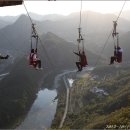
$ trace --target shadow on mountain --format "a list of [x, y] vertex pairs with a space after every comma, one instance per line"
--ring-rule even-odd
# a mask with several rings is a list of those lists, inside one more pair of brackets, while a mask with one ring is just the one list
[[0, 105], [0, 128], [10, 128], [10, 127], [13, 123], [15, 127], [20, 120], [21, 118], [22, 117], [27, 113], [36, 97], [36, 93], [38, 92], [39, 88], [39, 83], [42, 77], [42, 72], [35, 70], [34, 69], [29, 67], [26, 62], [26, 59], [23, 58], [23, 59], [17, 61], [14, 65], [9, 75], [4, 78], [0, 83]]

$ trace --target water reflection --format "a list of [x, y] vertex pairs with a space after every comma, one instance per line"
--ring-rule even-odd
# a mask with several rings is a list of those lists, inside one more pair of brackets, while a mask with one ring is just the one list
[[45, 89], [40, 91], [39, 90], [38, 96], [33, 105], [25, 120], [23, 121], [18, 129], [39, 129], [50, 128], [52, 121], [54, 117], [55, 112], [56, 112], [57, 101], [53, 101], [57, 95], [57, 92], [55, 90], [51, 90]]

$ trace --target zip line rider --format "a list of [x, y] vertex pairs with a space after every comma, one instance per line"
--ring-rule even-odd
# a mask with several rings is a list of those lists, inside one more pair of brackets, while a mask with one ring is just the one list
[[76, 65], [78, 69], [78, 71], [82, 71], [82, 68], [86, 66], [87, 65], [88, 65], [86, 56], [84, 51], [80, 52], [79, 50], [79, 53], [73, 52], [75, 54], [79, 56], [79, 60], [80, 61], [76, 62]]
[[[38, 35], [37, 35], [34, 25], [36, 24], [32, 24], [32, 30], [31, 43], [31, 52], [29, 58], [29, 64], [33, 66], [33, 67], [37, 69], [41, 69], [41, 61], [38, 57], [37, 53], [37, 49], [38, 39]], [[36, 47], [35, 50], [32, 46], [32, 39], [34, 38], [36, 42]]]
[[122, 61], [122, 55], [123, 49], [118, 46], [117, 49], [115, 46], [114, 54], [115, 55], [110, 58], [110, 65], [115, 63], [113, 62], [115, 61], [119, 63], [123, 62]]
[[114, 42], [114, 57], [113, 55], [110, 59], [110, 65], [115, 63], [114, 62], [114, 61], [120, 63], [122, 62], [122, 54], [123, 50], [119, 45], [119, 38], [118, 40], [119, 37], [118, 36], [119, 32], [118, 34], [116, 30], [117, 24], [117, 22], [115, 21], [113, 21], [113, 34], [112, 32], [113, 40], [116, 36], [117, 44], [116, 46]]

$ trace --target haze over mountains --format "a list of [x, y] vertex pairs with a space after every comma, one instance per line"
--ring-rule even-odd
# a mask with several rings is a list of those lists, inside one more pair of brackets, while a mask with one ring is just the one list
[[[41, 28], [43, 32], [47, 32], [49, 31], [59, 35], [68, 40], [70, 40], [74, 41], [75, 37], [75, 34], [77, 37], [77, 30], [79, 23], [79, 13], [73, 13], [71, 14], [60, 18], [58, 14], [57, 17], [57, 21], [50, 21], [49, 19], [51, 19], [52, 15], [50, 15], [49, 14], [48, 19], [49, 20], [43, 20], [42, 23], [39, 23], [39, 28]], [[108, 30], [111, 30], [113, 22], [112, 21], [116, 20], [117, 16], [113, 14], [103, 14], [90, 11], [87, 11], [82, 13], [82, 24], [83, 34], [88, 36], [94, 34], [100, 34], [105, 33], [110, 31]], [[121, 18], [120, 18], [118, 22], [119, 28], [118, 26], [119, 31], [123, 32], [128, 31], [130, 27], [129, 22], [128, 20]], [[63, 34], [67, 31], [72, 32], [67, 35]], [[55, 16], [56, 18], [56, 15], [54, 15]], [[45, 15], [44, 17], [46, 17]], [[48, 26], [49, 24], [49, 28]], [[65, 26], [62, 26], [63, 25]], [[50, 16], [50, 18], [49, 17]]]
[[7, 26], [7, 25], [12, 24], [20, 17], [18, 16], [0, 16], [0, 29]]
[[[13, 17], [0, 17], [0, 44], [1, 48], [0, 51], [4, 50], [6, 55], [6, 52], [11, 54], [14, 59], [13, 65], [8, 67], [9, 75], [0, 82], [0, 89], [1, 87], [0, 96], [4, 97], [0, 99], [2, 103], [0, 109], [0, 114], [5, 118], [0, 120], [0, 125], [6, 126], [6, 122], [18, 116], [23, 114], [23, 110], [26, 114], [26, 105], [30, 106], [33, 101], [35, 97], [36, 92], [38, 91], [36, 87], [37, 86], [42, 75], [46, 75], [48, 73], [53, 69], [63, 70], [68, 69], [72, 69], [76, 68], [75, 63], [78, 59], [76, 57], [72, 52], [77, 50], [77, 43], [78, 33], [77, 29], [79, 24], [79, 13], [73, 13], [67, 16], [55, 15], [57, 14], [43, 16], [32, 13], [31, 12], [31, 16], [36, 24], [36, 28], [39, 34], [42, 43], [39, 43], [38, 50], [39, 57], [41, 58], [43, 70], [44, 72], [39, 74], [37, 71], [37, 75], [33, 69], [28, 66], [27, 56], [29, 55], [30, 51], [31, 24], [28, 17], [24, 15]], [[89, 66], [94, 65], [107, 38], [112, 28], [112, 21], [115, 20], [117, 16], [113, 14], [104, 14], [88, 11], [90, 12], [83, 12], [82, 17], [82, 28], [83, 36], [85, 39], [85, 45], [86, 49], [85, 51], [87, 55]], [[123, 54], [123, 58], [125, 61], [129, 61], [129, 57], [130, 53], [129, 48], [130, 48], [129, 44], [130, 38], [130, 21], [124, 17], [119, 19], [118, 24], [118, 30], [120, 34], [120, 38], [119, 41], [124, 50]], [[102, 58], [107, 58], [113, 55], [113, 42], [111, 37], [102, 55], [101, 62], [105, 60]], [[20, 110], [14, 114], [12, 114], [17, 107]], [[1, 67], [7, 64], [7, 62], [3, 62]], [[13, 61], [10, 59], [8, 65]], [[30, 88], [33, 91], [30, 95]], [[7, 97], [12, 95], [12, 99]], [[4, 115], [2, 112], [4, 109], [8, 111], [4, 111]], [[15, 91], [15, 95], [14, 95], [13, 88]], [[13, 109], [8, 110], [8, 107]], [[4, 68], [5, 72], [8, 70]], [[17, 92], [21, 93], [20, 96]], [[123, 16], [129, 16], [127, 14]], [[15, 105], [12, 107], [12, 103]], [[27, 91], [25, 90], [27, 86]], [[7, 102], [8, 106], [5, 104]], [[17, 96], [19, 97], [17, 100]]]
[[[39, 43], [40, 53], [39, 55], [42, 60], [42, 64], [47, 67], [51, 64], [47, 57], [49, 57], [52, 63], [56, 67], [66, 68], [75, 67], [75, 62], [77, 59], [73, 52], [77, 50], [76, 44], [77, 44], [78, 33], [77, 29], [79, 22], [79, 13], [73, 13], [67, 16], [55, 15], [57, 14], [44, 16], [30, 13], [33, 20], [36, 24], [36, 28], [38, 32], [48, 54], [46, 55], [45, 51]], [[96, 63], [98, 53], [99, 55], [107, 38], [112, 28], [112, 21], [116, 19], [117, 16], [113, 14], [103, 14], [89, 11], [87, 12], [83, 12], [82, 17], [82, 28], [83, 36], [85, 40], [85, 46], [87, 50], [86, 52], [88, 59], [89, 66]], [[7, 50], [4, 53], [8, 52], [15, 58], [18, 56], [23, 56], [27, 58], [29, 54], [30, 50], [31, 25], [28, 17], [24, 15], [13, 17], [1, 17], [1, 22], [0, 26], [3, 28], [0, 29], [1, 49]], [[130, 61], [129, 54], [130, 56], [129, 47], [129, 42], [130, 40], [129, 35], [130, 25], [128, 20], [126, 20], [125, 16], [128, 16], [128, 13], [124, 12], [127, 15], [120, 15], [125, 17], [124, 18], [120, 18], [118, 22], [118, 26], [117, 30], [119, 31], [120, 35], [119, 43], [123, 49], [123, 59], [126, 63]], [[105, 62], [109, 64], [109, 59], [113, 54], [113, 42], [112, 38], [110, 38], [104, 50], [103, 54], [100, 55], [108, 60]], [[9, 20], [13, 18], [14, 21]], [[5, 27], [2, 27], [3, 23]]]
[[126, 10], [128, 11], [123, 11], [121, 17], [130, 21], [130, 10]]
[[[94, 53], [95, 53], [99, 54], [102, 48], [102, 47], [106, 40], [112, 28], [113, 20], [116, 20], [117, 16], [113, 14], [103, 14], [95, 12], [89, 11], [82, 13], [82, 33], [85, 40], [85, 44], [86, 48]], [[30, 16], [35, 20], [33, 21], [37, 24], [36, 27], [37, 29], [39, 34], [42, 35], [47, 33], [50, 32], [66, 40], [67, 41], [75, 43], [73, 44], [77, 44], [76, 38], [77, 39], [78, 37], [78, 30], [77, 30], [79, 23], [79, 13], [73, 13], [67, 16], [57, 15], [56, 14], [52, 15], [44, 15], [46, 16], [38, 15], [30, 12]], [[30, 37], [31, 31], [30, 33], [31, 28], [31, 24], [30, 23], [29, 18], [24, 15], [23, 15], [18, 18], [14, 24], [7, 26], [4, 28], [0, 30], [0, 34], [1, 44], [2, 48], [6, 48], [6, 47], [11, 49], [16, 48], [13, 50], [17, 50], [20, 48], [23, 52], [29, 49], [30, 45], [29, 43]], [[125, 42], [124, 40], [122, 41], [121, 38], [125, 36], [130, 29], [130, 25], [128, 20], [126, 20], [128, 13], [124, 12], [126, 14], [124, 15], [120, 15], [125, 18], [119, 18], [117, 30], [120, 34], [120, 43]], [[107, 48], [105, 48], [105, 52], [104, 54], [108, 56], [112, 52], [113, 48], [113, 42], [111, 38], [110, 37], [109, 44], [107, 45], [109, 49], [110, 48], [111, 52], [109, 53]], [[124, 45], [124, 44], [120, 46], [126, 47]], [[127, 38], [126, 36], [126, 41], [128, 41]], [[11, 41], [11, 45], [10, 47], [10, 43]]]
[[8, 25], [9, 23], [5, 21], [2, 19], [0, 19], [0, 29]]
[[[27, 16], [23, 15], [21, 15], [15, 23], [11, 25], [9, 25], [2, 29], [0, 31], [1, 47], [4, 48], [11, 50], [16, 55], [20, 53], [20, 54], [24, 55], [28, 55], [28, 53], [30, 49], [30, 41], [31, 29], [31, 25], [29, 20]], [[38, 23], [37, 28], [40, 35], [41, 33], [41, 39], [43, 43], [47, 47], [44, 47], [48, 50], [49, 54], [48, 54], [54, 62], [55, 63], [54, 59], [58, 56], [57, 60], [62, 63], [63, 63], [63, 65], [65, 60], [65, 64], [67, 64], [70, 62], [74, 62], [74, 56], [73, 51], [76, 51], [77, 49], [76, 45], [71, 42], [67, 42], [68, 40], [67, 41], [53, 33], [41, 32], [43, 31], [39, 30]], [[93, 57], [93, 58], [89, 58], [91, 59], [90, 62], [90, 64], [92, 60], [93, 61], [94, 56], [95, 57], [92, 53], [88, 51], [87, 53], [88, 57]], [[44, 50], [42, 50], [43, 58], [44, 56], [47, 57], [44, 54]], [[65, 58], [64, 56], [65, 54], [66, 56]], [[64, 57], [64, 61], [63, 58], [63, 56]], [[56, 57], [53, 56], [55, 55]], [[62, 58], [62, 61], [59, 60], [61, 60]], [[35, 22], [37, 22], [36, 20]], [[49, 24], [48, 25], [49, 27]], [[52, 56], [54, 57], [51, 57]], [[59, 57], [60, 56], [62, 57]], [[66, 58], [66, 61], [65, 59]]]

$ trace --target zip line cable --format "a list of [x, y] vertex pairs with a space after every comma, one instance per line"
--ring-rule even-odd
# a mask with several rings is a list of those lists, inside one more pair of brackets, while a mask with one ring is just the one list
[[81, 0], [80, 13], [80, 19], [79, 24], [79, 28], [81, 28], [82, 16], [81, 17], [82, 13], [82, 0]]
[[95, 65], [96, 67], [101, 58], [101, 54], [102, 54], [106, 46], [111, 35], [113, 30], [111, 30], [110, 34], [109, 34], [105, 43], [101, 51], [99, 56], [98, 57], [96, 61]]
[[[96, 64], [95, 62], [95, 67], [97, 65], [101, 58], [101, 53], [103, 53], [104, 50], [107, 44], [110, 37], [112, 33], [112, 32], [113, 28], [108, 36], [107, 40], [106, 40], [102, 50], [101, 51], [100, 55], [99, 56], [97, 59]], [[119, 19], [124, 7], [126, 3], [126, 0], [125, 0], [121, 9], [116, 20], [117, 23]]]
[[84, 44], [83, 40], [84, 40], [81, 33], [81, 29], [82, 19], [82, 0], [81, 1], [80, 7], [79, 20], [79, 29], [78, 27], [79, 38], [77, 39], [78, 43], [78, 51], [80, 51], [80, 44], [82, 40], [82, 49], [84, 52]]
[[125, 0], [122, 7], [116, 20], [116, 22], [117, 22], [121, 14], [126, 3], [126, 0]]
[[[50, 57], [49, 57], [47, 52], [38, 34], [37, 30], [35, 30], [37, 35], [38, 35], [39, 40], [41, 44], [42, 48], [44, 51], [46, 55], [48, 60], [49, 60], [51, 67], [53, 67], [54, 66], [50, 59]], [[33, 24], [33, 20], [32, 20], [31, 16], [30, 16], [26, 6], [24, 3], [23, 1], [23, 3], [24, 7], [28, 16], [30, 20], [31, 24]]]
[[[51, 64], [52, 67], [53, 65], [51, 62], [46, 50], [43, 44], [42, 43], [41, 38], [40, 40], [40, 36], [39, 38], [41, 45], [45, 52], [47, 57]], [[101, 51], [102, 54], [105, 48], [112, 33], [112, 30], [108, 36], [107, 40], [106, 40], [102, 50]], [[116, 20], [116, 23], [119, 19], [121, 14], [126, 3], [126, 0], [125, 0], [122, 7]], [[81, 18], [82, 8], [82, 0], [81, 0], [80, 13], [80, 17], [79, 28], [81, 28], [82, 16]], [[23, 3], [24, 7], [31, 22], [33, 25], [33, 22], [31, 18], [27, 9], [26, 5]], [[99, 57], [98, 57], [96, 62], [95, 65], [96, 66], [100, 60], [101, 56], [101, 55], [100, 53]], [[37, 31], [36, 30], [36, 32], [37, 32]], [[37, 34], [38, 36], [38, 33]]]
[[25, 4], [24, 5], [24, 1], [23, 3], [24, 7], [28, 16], [30, 20], [31, 24], [33, 24], [33, 22], [30, 16]]

